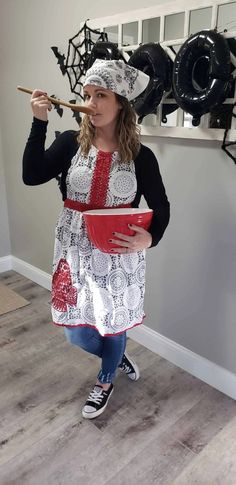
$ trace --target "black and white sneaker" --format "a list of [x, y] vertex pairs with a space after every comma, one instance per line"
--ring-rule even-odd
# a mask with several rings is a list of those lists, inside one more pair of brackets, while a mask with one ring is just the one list
[[140, 374], [139, 369], [136, 363], [131, 359], [127, 353], [126, 352], [123, 356], [121, 364], [120, 363], [119, 367], [124, 373], [128, 375], [128, 376], [131, 380], [136, 381], [139, 379]]
[[108, 401], [111, 396], [114, 387], [112, 383], [107, 391], [104, 390], [102, 386], [98, 385], [95, 385], [88, 398], [83, 408], [82, 413], [83, 417], [88, 419], [92, 419], [102, 414], [106, 407], [108, 403]]

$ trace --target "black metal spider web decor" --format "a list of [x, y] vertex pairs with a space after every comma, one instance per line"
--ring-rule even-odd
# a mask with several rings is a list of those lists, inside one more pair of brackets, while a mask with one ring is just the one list
[[97, 41], [108, 41], [107, 34], [103, 32], [89, 28], [87, 24], [88, 19], [76, 35], [69, 40], [67, 55], [67, 57], [59, 52], [57, 47], [53, 46], [51, 48], [57, 58], [62, 74], [68, 76], [71, 92], [76, 94], [82, 98], [81, 92], [82, 84], [81, 79], [85, 74], [88, 67], [88, 62], [92, 48]]

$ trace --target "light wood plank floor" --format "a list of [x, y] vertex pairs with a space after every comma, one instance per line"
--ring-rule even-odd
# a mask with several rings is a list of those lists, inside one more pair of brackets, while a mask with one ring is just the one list
[[131, 382], [126, 376], [119, 374], [116, 380], [114, 393], [104, 414], [92, 421], [84, 420], [81, 415], [81, 409], [90, 391], [99, 368], [99, 361], [93, 356], [67, 343], [61, 329], [49, 324], [51, 318], [48, 291], [13, 271], [0, 274], [0, 280], [32, 303], [28, 306], [2, 316], [0, 322], [0, 478], [0, 485], [118, 485], [236, 485], [236, 402], [129, 339], [128, 344], [129, 353], [138, 361], [142, 376], [138, 382]]

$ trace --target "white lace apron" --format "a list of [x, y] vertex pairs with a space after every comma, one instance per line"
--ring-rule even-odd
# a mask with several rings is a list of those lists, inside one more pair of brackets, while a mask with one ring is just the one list
[[102, 336], [112, 335], [122, 332], [142, 323], [144, 315], [145, 269], [145, 250], [127, 254], [110, 254], [101, 252], [92, 244], [88, 238], [82, 211], [72, 208], [77, 202], [85, 207], [96, 208], [114, 207], [129, 204], [134, 200], [137, 189], [134, 162], [126, 163], [120, 163], [118, 152], [109, 153], [100, 151], [92, 146], [87, 157], [81, 156], [80, 148], [72, 161], [67, 177], [67, 197], [71, 203], [65, 204], [61, 212], [56, 226], [53, 268], [52, 297], [52, 313], [53, 321], [56, 325], [71, 326], [85, 325], [95, 327]]

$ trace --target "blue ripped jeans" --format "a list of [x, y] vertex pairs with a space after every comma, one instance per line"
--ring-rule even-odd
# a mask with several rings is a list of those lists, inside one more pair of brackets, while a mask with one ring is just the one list
[[71, 344], [76, 345], [88, 352], [98, 356], [102, 359], [101, 368], [98, 374], [98, 380], [102, 383], [112, 383], [115, 377], [117, 368], [122, 360], [126, 345], [126, 332], [117, 335], [102, 337], [96, 329], [89, 327], [79, 326], [77, 327], [64, 327], [64, 331], [67, 339]]

